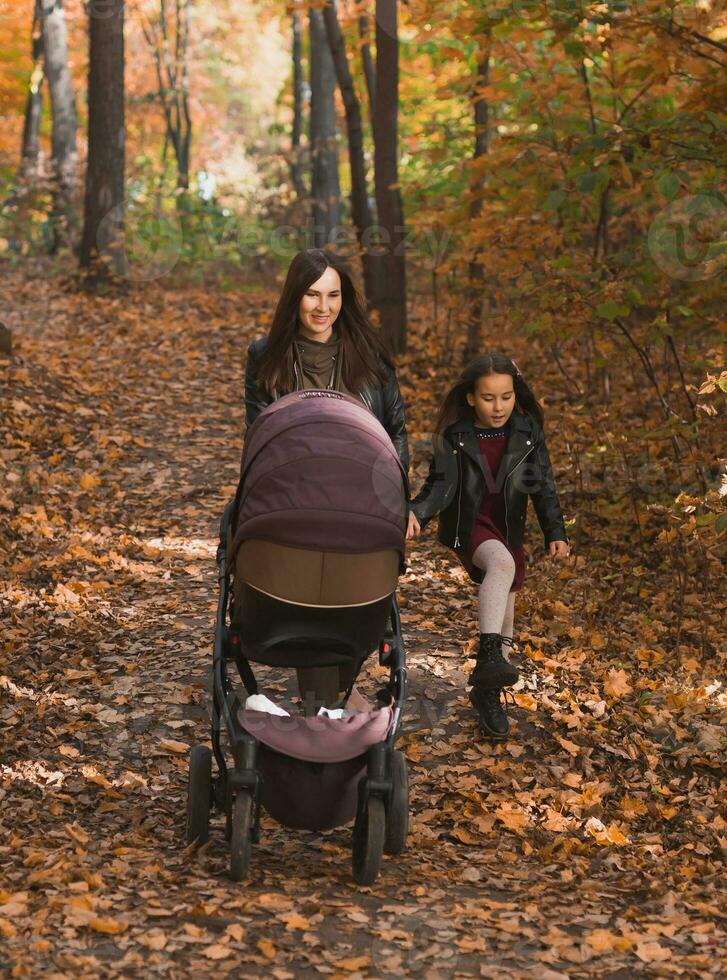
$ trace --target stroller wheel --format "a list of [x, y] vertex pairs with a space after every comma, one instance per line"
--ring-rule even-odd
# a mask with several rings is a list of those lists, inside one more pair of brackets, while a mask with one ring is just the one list
[[191, 749], [189, 768], [186, 829], [186, 838], [188, 845], [195, 841], [203, 845], [209, 838], [209, 823], [212, 792], [211, 762], [212, 756], [209, 748], [202, 745], [196, 745]]
[[408, 829], [409, 810], [408, 791], [408, 776], [406, 759], [402, 752], [395, 750], [391, 752], [391, 772], [392, 790], [386, 815], [386, 833], [384, 847], [384, 853], [392, 855], [400, 854], [405, 848]]
[[374, 796], [369, 796], [365, 803], [360, 803], [353, 830], [352, 864], [354, 881], [361, 885], [371, 885], [378, 875], [384, 844], [386, 829], [386, 815], [383, 800]]
[[241, 881], [245, 879], [248, 873], [251, 853], [251, 837], [253, 806], [252, 796], [247, 790], [243, 789], [236, 794], [232, 802], [230, 820], [230, 875], [233, 881]]

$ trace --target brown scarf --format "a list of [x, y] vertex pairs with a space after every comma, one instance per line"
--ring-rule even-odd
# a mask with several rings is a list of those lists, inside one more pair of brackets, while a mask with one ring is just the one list
[[342, 379], [342, 360], [340, 338], [335, 332], [327, 342], [315, 341], [297, 336], [294, 342], [296, 389], [331, 389], [350, 394]]

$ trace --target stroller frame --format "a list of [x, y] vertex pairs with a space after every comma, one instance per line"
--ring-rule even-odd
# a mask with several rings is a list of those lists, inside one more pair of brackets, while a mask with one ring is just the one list
[[[256, 694], [258, 687], [239, 631], [232, 623], [227, 539], [235, 508], [234, 500], [225, 509], [221, 519], [217, 560], [219, 593], [214, 637], [211, 735], [212, 751], [205, 745], [194, 745], [190, 758], [186, 834], [188, 844], [207, 842], [211, 807], [226, 815], [226, 826], [230, 849], [230, 877], [241, 881], [248, 875], [252, 844], [259, 842], [262, 775], [257, 766], [259, 741], [244, 729], [237, 716], [241, 703], [227, 665], [234, 661], [240, 681], [249, 695]], [[353, 878], [360, 884], [371, 884], [378, 875], [382, 853], [397, 854], [404, 850], [408, 828], [408, 782], [405, 756], [394, 748], [406, 695], [405, 650], [398, 604], [393, 594], [388, 628], [379, 644], [379, 663], [389, 668], [389, 682], [379, 693], [392, 701], [392, 724], [385, 740], [367, 749], [366, 771], [358, 785], [357, 811], [353, 830], [352, 853]], [[212, 777], [212, 754], [217, 766], [217, 778]], [[222, 745], [225, 733], [231, 766]]]

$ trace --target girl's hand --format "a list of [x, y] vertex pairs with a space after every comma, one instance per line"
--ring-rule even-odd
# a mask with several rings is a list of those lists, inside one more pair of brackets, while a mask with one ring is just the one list
[[409, 512], [408, 525], [406, 535], [406, 540], [410, 540], [418, 536], [421, 532], [421, 528], [414, 512]]
[[570, 547], [566, 541], [559, 540], [557, 541], [550, 542], [549, 547], [549, 553], [552, 558], [561, 559], [568, 557], [570, 553]]

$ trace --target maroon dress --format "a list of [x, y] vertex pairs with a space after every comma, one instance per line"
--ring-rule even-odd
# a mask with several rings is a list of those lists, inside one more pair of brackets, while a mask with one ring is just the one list
[[518, 591], [522, 588], [525, 572], [525, 554], [522, 546], [514, 550], [507, 544], [504, 495], [502, 485], [498, 479], [500, 467], [505, 454], [508, 438], [508, 425], [496, 429], [475, 429], [486, 475], [488, 488], [483, 495], [466, 553], [460, 556], [463, 565], [473, 580], [482, 582], [482, 571], [472, 564], [472, 557], [480, 544], [488, 540], [497, 540], [507, 547], [515, 563], [515, 575], [510, 591]]

